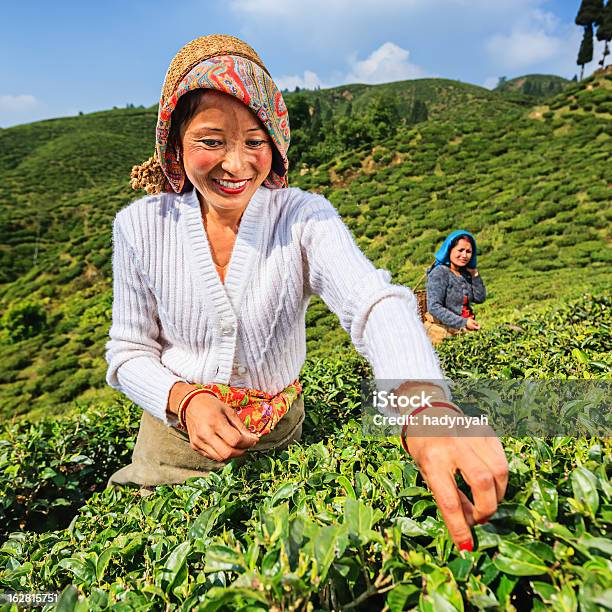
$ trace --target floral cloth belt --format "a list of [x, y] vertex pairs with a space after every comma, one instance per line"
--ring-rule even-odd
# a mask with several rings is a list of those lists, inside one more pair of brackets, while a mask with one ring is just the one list
[[278, 394], [272, 395], [259, 390], [245, 387], [237, 387], [221, 384], [193, 385], [198, 388], [205, 389], [227, 405], [231, 406], [250, 432], [260, 435], [265, 435], [271, 432], [286, 413], [302, 391], [301, 383], [296, 379]]

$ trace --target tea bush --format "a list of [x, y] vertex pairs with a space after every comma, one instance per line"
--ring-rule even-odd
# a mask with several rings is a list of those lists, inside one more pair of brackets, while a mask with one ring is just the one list
[[[104, 610], [119, 605], [149, 609], [164, 608], [226, 610], [312, 607], [316, 609], [418, 609], [557, 608], [596, 610], [607, 597], [612, 549], [607, 531], [612, 515], [608, 471], [611, 467], [612, 445], [609, 439], [557, 437], [549, 440], [508, 438], [503, 441], [511, 468], [507, 496], [490, 523], [475, 527], [476, 550], [461, 557], [456, 553], [432, 498], [419, 473], [396, 440], [364, 438], [360, 426], [360, 381], [371, 374], [368, 365], [353, 352], [332, 358], [309, 360], [301, 375], [305, 387], [306, 417], [302, 441], [283, 452], [259, 453], [245, 464], [231, 463], [223, 472], [189, 480], [183, 485], [157, 487], [154, 494], [143, 499], [132, 488], [104, 489], [109, 474], [127, 461], [133, 447], [140, 410], [121, 398], [70, 417], [37, 423], [5, 426], [0, 439], [0, 484], [5, 542], [0, 548], [0, 589], [62, 591], [62, 609]], [[586, 297], [521, 321], [513, 326], [458, 338], [442, 345], [441, 359], [448, 376], [529, 377], [610, 376], [610, 297]]]
[[47, 323], [47, 315], [45, 309], [39, 303], [31, 302], [25, 302], [12, 305], [3, 315], [1, 321], [2, 328], [13, 343], [39, 334], [45, 327]]

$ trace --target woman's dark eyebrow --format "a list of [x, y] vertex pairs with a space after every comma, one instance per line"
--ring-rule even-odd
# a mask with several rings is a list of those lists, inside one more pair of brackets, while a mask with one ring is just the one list
[[[224, 129], [208, 126], [201, 126], [194, 130], [194, 135], [196, 136], [204, 132], [216, 132], [223, 133]], [[265, 128], [261, 127], [252, 127], [245, 131], [249, 132], [258, 131], [264, 131], [265, 133]]]
[[223, 132], [222, 128], [218, 128], [207, 126], [201, 126], [191, 132], [195, 136], [196, 136], [202, 133], [207, 132]]

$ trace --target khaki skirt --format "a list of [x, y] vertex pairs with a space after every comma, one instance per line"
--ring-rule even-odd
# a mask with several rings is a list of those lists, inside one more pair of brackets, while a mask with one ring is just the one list
[[424, 326], [428, 336], [434, 346], [442, 342], [446, 338], [464, 333], [466, 330], [463, 328], [453, 328], [443, 324], [438, 319], [434, 317], [428, 312], [426, 312], [424, 318]]
[[[188, 433], [166, 425], [160, 420], [143, 411], [136, 443], [132, 455], [132, 462], [111, 475], [106, 486], [127, 485], [140, 487], [141, 494], [145, 495], [158, 485], [182, 483], [190, 477], [204, 476], [213, 471], [221, 470], [229, 461], [217, 462], [207, 458], [191, 448]], [[233, 460], [239, 464], [247, 461], [250, 452], [273, 449], [284, 450], [291, 442], [300, 440], [302, 432], [302, 424], [305, 416], [303, 397], [301, 394], [293, 403], [287, 412], [280, 420], [275, 429], [265, 436], [242, 456]]]

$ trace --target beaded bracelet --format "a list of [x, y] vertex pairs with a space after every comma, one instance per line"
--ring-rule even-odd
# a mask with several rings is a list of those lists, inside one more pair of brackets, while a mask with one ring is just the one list
[[[435, 401], [425, 405], [417, 408], [408, 415], [408, 419], [414, 415], [415, 415], [430, 407], [443, 407], [450, 408], [460, 414], [464, 414], [458, 407], [453, 404], [449, 402]], [[400, 436], [401, 444], [406, 453], [410, 454], [409, 451], [406, 440], [406, 436], [408, 425], [407, 422], [402, 428], [401, 434]]]
[[209, 394], [215, 396], [210, 390], [206, 389], [194, 389], [187, 393], [183, 398], [180, 403], [177, 411], [178, 423], [178, 428], [182, 430], [187, 431], [187, 427], [185, 417], [186, 410], [193, 397], [200, 394]]

